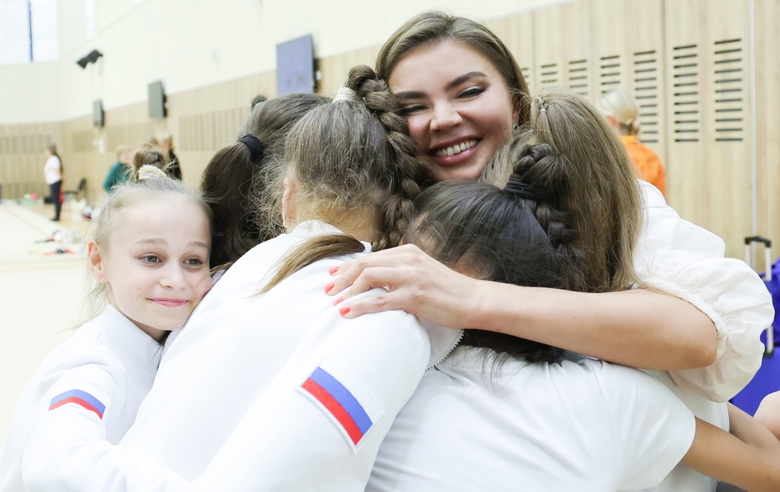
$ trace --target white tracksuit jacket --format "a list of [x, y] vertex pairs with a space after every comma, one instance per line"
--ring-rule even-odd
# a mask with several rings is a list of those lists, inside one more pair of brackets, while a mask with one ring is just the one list
[[[421, 332], [411, 317], [398, 313], [365, 316], [344, 321], [332, 306], [333, 298], [322, 295], [328, 269], [346, 258], [323, 260], [297, 273], [263, 297], [252, 297], [260, 285], [258, 281], [284, 252], [325, 225], [311, 222], [291, 233], [257, 247], [236, 263], [195, 311], [190, 323], [163, 360], [157, 383], [139, 413], [139, 422], [123, 443], [130, 452], [122, 458], [148, 455], [189, 480], [200, 477], [193, 487], [200, 490], [360, 490], [376, 448], [394, 415], [420, 377], [422, 369], [450, 349], [459, 332], [447, 330]], [[724, 245], [717, 237], [679, 218], [655, 189], [643, 184], [646, 221], [635, 261], [640, 277], [646, 284], [688, 300], [712, 318], [718, 331], [718, 360], [708, 368], [657, 374], [701, 417], [727, 429], [728, 423], [722, 408], [709, 400], [725, 401], [739, 391], [760, 367], [762, 348], [757, 335], [772, 322], [771, 298], [757, 275], [740, 260], [723, 259]], [[349, 393], [361, 403], [372, 424], [355, 446], [353, 421], [351, 431], [304, 385], [318, 367], [344, 381]], [[160, 471], [155, 487], [133, 489], [133, 467], [129, 465], [122, 487], [102, 487], [86, 474], [82, 490], [175, 490], [181, 486], [177, 476]], [[83, 462], [78, 464], [89, 471], [95, 464]]]
[[[162, 468], [140, 455], [129, 459], [124, 451], [116, 446], [134, 421], [139, 406], [151, 387], [160, 359], [162, 347], [109, 304], [100, 315], [84, 324], [75, 334], [52, 351], [44, 360], [27, 386], [15, 410], [0, 463], [0, 492], [83, 490], [80, 484], [92, 479], [103, 484], [91, 490], [112, 490], [126, 487], [114, 479], [118, 475], [131, 475], [136, 490], [142, 490], [149, 485], [148, 476], [138, 472]], [[182, 482], [174, 477], [167, 483]]]

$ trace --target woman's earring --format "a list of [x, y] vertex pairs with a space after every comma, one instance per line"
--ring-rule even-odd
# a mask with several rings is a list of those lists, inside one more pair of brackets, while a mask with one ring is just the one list
[[512, 131], [513, 133], [517, 133], [519, 131], [520, 127], [521, 126], [517, 123], [514, 123], [512, 126]]

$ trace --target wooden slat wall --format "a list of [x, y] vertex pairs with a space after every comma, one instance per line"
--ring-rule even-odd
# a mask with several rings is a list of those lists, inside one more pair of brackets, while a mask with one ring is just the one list
[[[756, 88], [757, 108], [756, 112], [757, 162], [757, 229], [760, 234], [775, 240], [775, 259], [780, 242], [780, 167], [780, 30], [778, 23], [780, 16], [780, 2], [773, 0], [757, 0], [755, 4], [756, 54]], [[758, 265], [762, 270], [766, 266]]]
[[727, 242], [729, 256], [743, 256], [741, 240], [751, 232], [751, 179], [749, 53], [748, 0], [687, 0], [683, 2], [665, 2], [667, 70], [670, 75], [666, 80], [667, 104], [670, 126], [668, 142], [668, 164], [670, 172], [670, 201], [682, 216], [716, 233]]
[[[660, 155], [667, 169], [668, 202], [685, 218], [708, 228], [725, 239], [729, 256], [742, 257], [744, 236], [750, 235], [752, 222], [751, 153], [749, 0], [582, 0], [487, 22], [514, 54], [534, 94], [540, 86], [553, 84], [569, 87], [594, 101], [604, 90], [620, 87], [632, 92], [640, 102], [642, 130], [639, 137]], [[0, 126], [0, 176], [4, 197], [11, 198], [28, 191], [46, 192], [42, 176], [44, 142], [55, 141], [60, 147], [66, 171], [66, 188], [75, 187], [82, 176], [88, 177], [90, 200], [101, 200], [101, 184], [118, 144], [136, 145], [141, 136], [164, 131], [172, 134], [186, 182], [198, 186], [200, 174], [215, 150], [234, 141], [236, 131], [248, 113], [250, 99], [258, 93], [275, 96], [275, 74], [270, 72], [172, 95], [168, 99], [168, 118], [159, 121], [147, 119], [145, 102], [106, 112], [106, 128], [94, 129], [88, 116], [57, 124]], [[756, 86], [758, 102], [756, 134], [758, 167], [757, 214], [758, 232], [780, 242], [780, 197], [773, 185], [780, 182], [780, 54], [780, 4], [775, 0], [756, 0]], [[332, 97], [344, 83], [349, 68], [359, 63], [373, 65], [379, 46], [375, 46], [317, 60], [319, 92]], [[95, 144], [103, 140], [104, 154], [100, 154]]]
[[317, 66], [322, 78], [318, 82], [318, 93], [331, 97], [334, 97], [339, 88], [343, 87], [347, 79], [348, 73], [353, 66], [361, 64], [367, 65], [373, 68], [380, 46], [375, 46], [330, 57], [323, 58], [318, 60]]
[[2, 193], [4, 198], [15, 198], [28, 193], [35, 193], [41, 196], [48, 196], [48, 187], [45, 182], [43, 174], [43, 168], [46, 159], [45, 154], [46, 146], [55, 141], [57, 136], [56, 125], [45, 124], [11, 125], [0, 125], [0, 185], [2, 185]]

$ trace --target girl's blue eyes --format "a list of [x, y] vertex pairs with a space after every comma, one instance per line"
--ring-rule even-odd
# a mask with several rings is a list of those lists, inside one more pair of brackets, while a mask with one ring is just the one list
[[188, 259], [190, 260], [186, 260], [185, 263], [192, 266], [199, 266], [203, 264], [203, 262], [199, 259]]
[[148, 263], [157, 263], [161, 261], [159, 257], [151, 255], [148, 255], [141, 257], [142, 260]]

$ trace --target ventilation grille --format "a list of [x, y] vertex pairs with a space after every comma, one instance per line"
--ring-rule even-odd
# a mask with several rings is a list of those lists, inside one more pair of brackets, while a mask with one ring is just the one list
[[659, 61], [656, 50], [636, 52], [633, 55], [633, 88], [634, 96], [639, 106], [639, 120], [641, 124], [642, 141], [646, 143], [658, 143], [660, 134], [659, 115], [660, 101]]
[[599, 93], [601, 94], [619, 88], [621, 83], [621, 68], [620, 55], [611, 55], [609, 56], [600, 57], [599, 62]]
[[672, 79], [673, 125], [674, 141], [680, 143], [698, 142], [701, 130], [700, 114], [701, 110], [700, 103], [700, 77], [698, 45], [673, 46], [672, 57]]
[[741, 39], [720, 40], [714, 43], [714, 86], [715, 138], [716, 142], [742, 142], [744, 135], [744, 106], [745, 102], [743, 62], [743, 43]]
[[541, 64], [538, 72], [539, 74], [539, 88], [544, 87], [561, 85], [561, 78], [559, 72], [559, 67], [557, 63]]
[[179, 117], [180, 147], [182, 151], [209, 151], [221, 148], [236, 142], [237, 132], [247, 118], [247, 110], [243, 108], [236, 108], [232, 109], [183, 116]]
[[576, 60], [568, 62], [568, 71], [567, 76], [568, 88], [580, 95], [587, 98], [589, 95], [589, 88], [590, 84], [587, 60]]
[[45, 151], [47, 147], [52, 141], [51, 136], [47, 134], [32, 134], [30, 135], [22, 135], [0, 136], [0, 154], [26, 154], [41, 153]]

